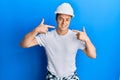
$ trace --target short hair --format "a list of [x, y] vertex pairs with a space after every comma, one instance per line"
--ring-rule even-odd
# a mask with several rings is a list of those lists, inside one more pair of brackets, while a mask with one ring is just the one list
[[57, 19], [59, 14], [56, 14], [56, 21]]
[[[62, 14], [56, 14], [56, 21], [58, 17], [58, 16]], [[71, 16], [70, 14], [71, 18], [73, 17]]]

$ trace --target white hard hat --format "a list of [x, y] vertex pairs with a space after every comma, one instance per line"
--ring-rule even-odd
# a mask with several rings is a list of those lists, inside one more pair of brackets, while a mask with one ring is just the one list
[[73, 9], [69, 3], [62, 3], [59, 7], [58, 5], [57, 11], [56, 9], [55, 14], [64, 14], [71, 15], [73, 18], [74, 14]]

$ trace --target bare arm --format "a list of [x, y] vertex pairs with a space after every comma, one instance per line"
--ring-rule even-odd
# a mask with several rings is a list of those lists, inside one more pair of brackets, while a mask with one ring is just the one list
[[43, 33], [43, 34], [47, 32], [48, 30], [48, 28], [55, 28], [53, 26], [45, 25], [44, 24], [44, 19], [43, 19], [39, 26], [35, 28], [32, 32], [30, 32], [25, 36], [20, 44], [23, 48], [26, 48], [31, 47], [37, 45], [38, 45], [37, 41], [35, 37], [38, 33]]
[[78, 39], [84, 41], [86, 45], [85, 49], [83, 51], [85, 54], [91, 58], [96, 58], [96, 51], [95, 47], [87, 35], [86, 30], [85, 32], [85, 28], [84, 27], [82, 32], [75, 30], [72, 31], [77, 32], [77, 34], [76, 34]]
[[31, 32], [30, 32], [25, 36], [20, 44], [23, 48], [26, 48], [34, 46], [38, 44], [36, 39], [35, 38], [35, 37], [38, 33], [36, 29], [35, 29]]
[[96, 58], [96, 50], [94, 46], [90, 40], [91, 39], [89, 39], [85, 41], [86, 45], [86, 48], [83, 50], [86, 55], [92, 58]]

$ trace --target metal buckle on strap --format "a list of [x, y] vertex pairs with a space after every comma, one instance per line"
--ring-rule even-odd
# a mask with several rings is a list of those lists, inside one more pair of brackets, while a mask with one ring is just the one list
[[50, 74], [56, 78], [58, 79], [56, 80], [61, 80], [72, 77], [74, 75], [76, 75], [76, 71], [68, 76], [60, 77], [57, 76], [53, 74], [49, 71], [48, 70], [48, 74]]

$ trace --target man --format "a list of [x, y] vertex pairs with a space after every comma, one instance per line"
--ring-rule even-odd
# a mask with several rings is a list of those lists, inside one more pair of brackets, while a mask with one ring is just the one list
[[83, 31], [73, 30], [73, 31], [69, 29], [68, 30], [71, 19], [74, 15], [73, 10], [70, 4], [68, 3], [64, 3], [59, 6], [58, 7], [55, 13], [56, 13], [57, 28], [49, 32], [48, 33], [48, 28], [54, 28], [53, 26], [45, 25], [44, 23], [44, 19], [42, 19], [42, 21], [39, 26], [35, 28], [32, 32], [28, 33], [22, 41], [21, 44], [22, 47], [26, 48], [38, 45], [42, 46], [45, 48], [48, 60], [48, 64], [47, 68], [48, 72], [46, 78], [46, 80], [79, 80], [78, 76], [77, 76], [75, 71], [76, 71], [75, 57], [76, 57], [77, 50], [80, 49], [88, 56], [92, 58], [96, 58], [96, 51], [94, 46], [90, 40], [86, 33], [85, 28], [83, 28]]

